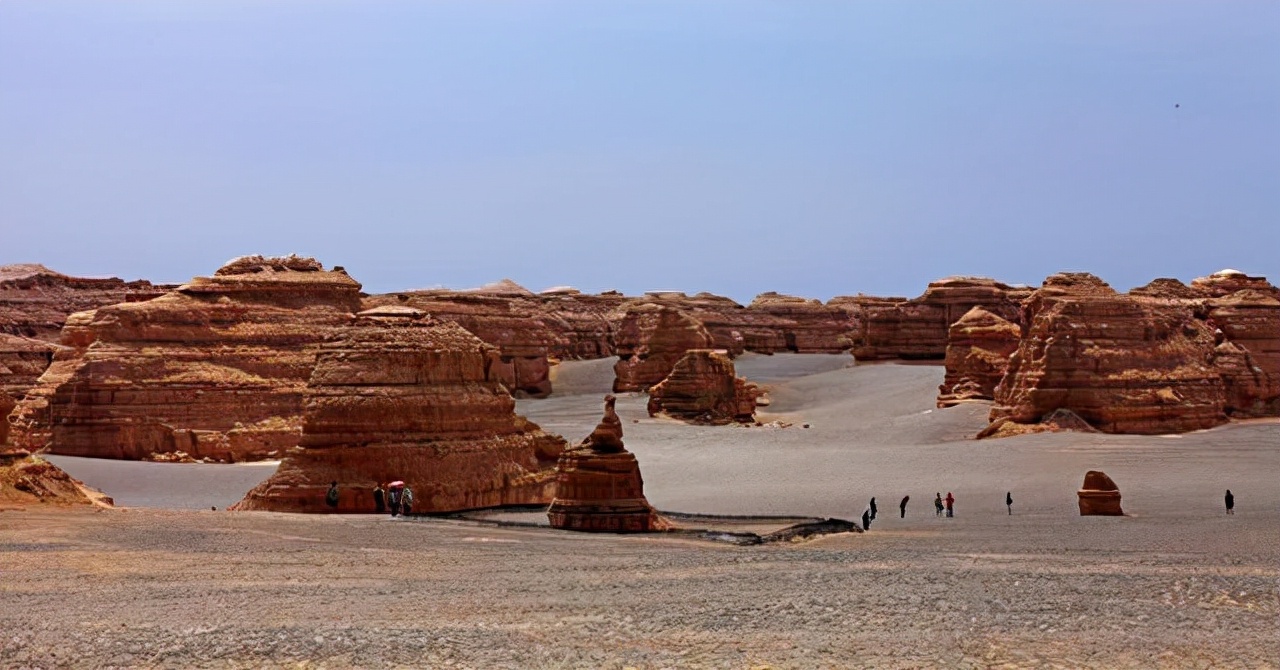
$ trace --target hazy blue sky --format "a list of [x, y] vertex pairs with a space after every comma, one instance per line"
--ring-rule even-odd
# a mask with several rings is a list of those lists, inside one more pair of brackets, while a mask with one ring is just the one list
[[463, 288], [508, 276], [535, 290], [566, 283], [588, 290], [708, 290], [746, 300], [766, 289], [817, 297], [854, 293], [918, 295], [931, 278], [973, 273], [1031, 285], [1061, 269], [1090, 270], [1123, 290], [1163, 275], [1187, 280], [1228, 266], [1280, 280], [1280, 3], [1270, 2], [640, 2], [0, 2], [0, 263], [41, 262], [63, 272], [175, 281], [210, 272], [233, 255], [298, 252], [345, 267], [372, 292], [443, 284]]

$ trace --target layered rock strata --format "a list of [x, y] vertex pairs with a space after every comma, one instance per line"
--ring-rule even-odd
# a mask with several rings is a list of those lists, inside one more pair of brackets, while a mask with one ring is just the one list
[[690, 350], [711, 348], [713, 340], [704, 326], [696, 319], [681, 311], [665, 305], [650, 303], [641, 303], [628, 308], [624, 317], [618, 327], [615, 339], [619, 361], [614, 365], [615, 379], [613, 385], [614, 392], [643, 391], [666, 378], [679, 360]]
[[944, 382], [939, 388], [937, 407], [949, 407], [966, 400], [992, 400], [996, 388], [1006, 371], [1010, 357], [1018, 348], [1021, 332], [1019, 326], [980, 307], [974, 307], [949, 327]]
[[14, 409], [15, 403], [14, 399], [0, 388], [0, 451], [4, 448], [7, 443], [10, 426], [8, 419], [10, 412]]
[[771, 292], [758, 295], [747, 307], [747, 313], [766, 315], [776, 320], [771, 326], [773, 337], [781, 336], [782, 340], [780, 349], [775, 343], [767, 350], [754, 344], [746, 346], [750, 350], [763, 353], [787, 352], [804, 353], [838, 353], [849, 350], [853, 343], [851, 333], [856, 329], [854, 317], [849, 312], [835, 305], [825, 304], [815, 299], [808, 299]]
[[736, 375], [732, 360], [723, 352], [707, 349], [690, 350], [676, 364], [671, 373], [661, 382], [649, 390], [648, 412], [652, 417], [660, 413], [690, 423], [712, 425], [753, 422], [759, 389], [755, 385]]
[[113, 503], [112, 499], [92, 490], [54, 465], [24, 450], [10, 450], [0, 449], [0, 507], [14, 506], [27, 507], [34, 505], [95, 505], [109, 506]]
[[22, 397], [36, 382], [52, 362], [58, 346], [45, 341], [0, 333], [0, 389], [17, 398]]
[[0, 265], [0, 333], [56, 342], [69, 314], [129, 300], [137, 301], [155, 297], [171, 287], [158, 287], [147, 281], [126, 281], [116, 278], [103, 279], [75, 277], [56, 272], [38, 264]]
[[1280, 416], [1280, 302], [1271, 291], [1249, 288], [1207, 301], [1206, 305], [1209, 325], [1215, 330], [1215, 346], [1211, 359], [1225, 383], [1225, 410], [1233, 417], [1240, 418]]
[[626, 450], [622, 440], [622, 424], [615, 411], [613, 396], [606, 396], [604, 417], [590, 435], [577, 446], [565, 451], [558, 460], [555, 497], [547, 511], [552, 527], [571, 530], [601, 532], [640, 532], [664, 530], [670, 526], [649, 504], [643, 493], [643, 481], [636, 457]]
[[[414, 511], [438, 512], [516, 504], [544, 504], [553, 498], [556, 464], [565, 442], [514, 413], [514, 401], [493, 371], [497, 351], [455, 323], [435, 320], [412, 308], [392, 307], [364, 311], [321, 348], [305, 396], [302, 435], [298, 448], [288, 451], [276, 473], [249, 493], [235, 509], [298, 512], [374, 512], [372, 492], [376, 485], [402, 479], [415, 493]], [[324, 504], [325, 493], [333, 480], [339, 483], [339, 506], [335, 509]]]
[[197, 459], [236, 461], [271, 457], [296, 444], [301, 431], [302, 397], [320, 344], [333, 330], [344, 327], [359, 306], [360, 285], [339, 268], [326, 272], [314, 258], [250, 256], [232, 261], [210, 277], [198, 277], [173, 292], [148, 301], [112, 305], [69, 317], [62, 342], [80, 354], [67, 360], [56, 360], [29, 396], [33, 404], [23, 416], [23, 430], [38, 439], [43, 427], [52, 426], [48, 448], [52, 453], [137, 460], [181, 451]]
[[1121, 495], [1117, 485], [1104, 473], [1100, 471], [1087, 471], [1082, 487], [1078, 492], [1078, 505], [1081, 516], [1095, 515], [1122, 516]]
[[556, 289], [550, 289], [539, 294], [540, 308], [547, 326], [556, 332], [557, 337], [549, 352], [550, 357], [561, 360], [585, 360], [611, 357], [615, 355], [614, 334], [618, 319], [617, 312], [629, 299], [617, 291], [609, 291], [599, 294], [584, 294], [575, 289], [564, 287]]
[[1214, 344], [1214, 331], [1185, 306], [1172, 301], [1151, 300], [1118, 294], [1098, 278], [1084, 273], [1066, 273], [1052, 276], [1024, 304], [1024, 329], [1018, 349], [1010, 359], [1006, 376], [995, 390], [991, 419], [1033, 424], [1057, 409], [1068, 409], [1096, 428], [1107, 432], [1146, 434], [1180, 432], [1214, 426], [1226, 421], [1224, 383], [1211, 361]]

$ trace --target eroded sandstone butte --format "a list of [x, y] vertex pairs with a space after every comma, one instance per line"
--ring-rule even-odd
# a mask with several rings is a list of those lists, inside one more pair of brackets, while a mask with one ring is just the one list
[[557, 339], [550, 351], [550, 356], [560, 360], [581, 360], [607, 358], [615, 356], [614, 337], [617, 323], [620, 319], [619, 309], [630, 299], [615, 290], [597, 294], [586, 294], [569, 287], [560, 287], [539, 292], [540, 307], [545, 323], [557, 333]]
[[0, 333], [38, 339], [50, 342], [58, 342], [63, 325], [70, 314], [129, 300], [142, 300], [157, 296], [169, 288], [156, 286], [145, 280], [127, 282], [117, 278], [91, 278], [75, 277], [56, 272], [37, 264], [0, 265]]
[[949, 327], [944, 382], [939, 388], [937, 407], [949, 407], [966, 400], [978, 399], [991, 400], [999, 383], [1007, 370], [1009, 359], [1018, 348], [1021, 332], [1019, 326], [980, 307], [974, 307]]
[[57, 345], [41, 340], [0, 333], [0, 389], [17, 398], [21, 398], [37, 381], [53, 361]]
[[613, 385], [614, 392], [643, 391], [666, 378], [676, 364], [689, 350], [711, 348], [713, 339], [701, 322], [680, 310], [663, 304], [643, 302], [628, 307], [615, 335], [616, 350], [620, 360], [614, 365], [615, 379]]
[[736, 375], [733, 362], [725, 352], [707, 349], [696, 349], [690, 351], [676, 363], [671, 373], [661, 382], [649, 389], [648, 414], [654, 416], [661, 413], [689, 423], [712, 425], [753, 422], [759, 390], [755, 385]]
[[1052, 276], [1024, 302], [1022, 339], [996, 392], [990, 419], [994, 422], [1006, 420], [1031, 424], [1059, 409], [1070, 410], [1091, 425], [1106, 432], [1150, 434], [1180, 432], [1214, 426], [1226, 421], [1224, 383], [1211, 359], [1214, 348], [1214, 331], [1181, 302], [1118, 294], [1102, 280], [1086, 273], [1064, 273]]
[[949, 327], [974, 307], [980, 307], [1006, 320], [1017, 323], [1021, 316], [1020, 303], [1030, 293], [1029, 289], [1007, 285], [991, 279], [971, 277], [951, 277], [930, 283], [922, 296], [910, 300], [861, 296], [835, 298], [829, 303], [859, 314], [853, 339], [853, 355], [857, 360], [904, 359], [945, 359]]
[[1226, 396], [1226, 411], [1234, 418], [1267, 417], [1280, 416], [1280, 302], [1274, 292], [1257, 288], [1249, 288], [1206, 301], [1209, 324], [1214, 327], [1216, 345], [1212, 359], [1224, 381]]
[[[376, 484], [402, 479], [415, 493], [414, 511], [437, 512], [505, 505], [548, 503], [554, 494], [555, 464], [565, 442], [514, 413], [514, 401], [493, 371], [499, 352], [454, 322], [434, 320], [416, 309], [395, 306], [364, 311], [321, 348], [305, 396], [302, 437], [298, 447], [289, 451], [274, 475], [251, 491], [235, 509], [299, 512], [374, 512], [372, 491]], [[340, 485], [339, 507], [334, 511], [323, 503], [326, 491], [333, 480]]]
[[[774, 339], [768, 348], [751, 343], [746, 348], [761, 353], [790, 352], [801, 353], [839, 353], [848, 350], [853, 344], [851, 335], [856, 329], [856, 315], [836, 305], [823, 303], [815, 299], [808, 299], [771, 292], [767, 292], [757, 296], [747, 307], [747, 314], [766, 315], [772, 318], [770, 335]], [[781, 336], [780, 346], [776, 339]]]
[[149, 301], [110, 305], [70, 317], [62, 341], [78, 354], [67, 360], [57, 360], [28, 397], [47, 400], [47, 408], [34, 408], [24, 416], [23, 430], [38, 436], [42, 426], [52, 426], [49, 451], [60, 454], [131, 459], [181, 451], [193, 457], [229, 461], [266, 458], [296, 444], [301, 431], [302, 398], [320, 343], [335, 329], [345, 327], [359, 304], [360, 285], [339, 268], [327, 272], [314, 258], [252, 256], [234, 260], [209, 277], [198, 277], [174, 291]]
[[664, 530], [670, 526], [648, 503], [643, 491], [643, 481], [637, 459], [625, 448], [621, 421], [615, 411], [615, 397], [606, 395], [604, 416], [592, 433], [577, 446], [564, 451], [557, 464], [555, 497], [548, 509], [548, 516], [552, 527], [571, 530], [601, 532], [640, 532]]

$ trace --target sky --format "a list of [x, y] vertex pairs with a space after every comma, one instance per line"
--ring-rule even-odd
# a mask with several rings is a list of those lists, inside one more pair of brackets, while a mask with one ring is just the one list
[[918, 296], [931, 279], [976, 274], [1031, 286], [1062, 270], [1094, 272], [1122, 291], [1160, 276], [1189, 280], [1227, 267], [1280, 280], [1280, 2], [465, 2], [291, 1], [77, 2], [0, 0], [0, 263], [38, 262], [68, 274], [182, 282], [239, 255], [296, 253], [344, 267], [372, 293], [442, 285], [461, 289], [508, 277], [534, 290], [568, 284], [587, 291], [707, 290], [745, 302], [768, 290], [824, 299], [853, 293]]

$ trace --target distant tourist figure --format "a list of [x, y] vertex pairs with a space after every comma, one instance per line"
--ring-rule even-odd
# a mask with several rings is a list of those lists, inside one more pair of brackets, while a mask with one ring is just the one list
[[1229, 516], [1234, 514], [1234, 496], [1230, 490], [1226, 490], [1224, 498], [1226, 512]]
[[339, 504], [339, 493], [337, 481], [333, 481], [326, 494], [325, 501], [330, 508], [336, 509]]
[[900, 502], [900, 518], [905, 519], [905, 513], [906, 509], [909, 499], [909, 494], [908, 496], [904, 496]]
[[404, 515], [410, 515], [414, 498], [411, 488], [405, 486], [401, 495], [402, 513]]
[[401, 489], [392, 485], [388, 485], [387, 502], [390, 509], [390, 515], [393, 517], [397, 516], [400, 512], [401, 506]]
[[877, 506], [875, 497], [871, 497], [869, 507], [870, 515], [870, 519], [875, 520], [877, 516]]
[[1013, 501], [1011, 496], [1011, 492], [1006, 492], [1006, 505], [1008, 509], [1008, 514], [1011, 515], [1012, 513], [1012, 503]]
[[381, 485], [382, 484], [376, 484], [373, 493], [373, 497], [376, 513], [380, 514], [385, 512], [386, 508], [385, 499], [385, 492]]
[[864, 510], [862, 517], [862, 525], [864, 531], [869, 530], [870, 523], [870, 519], [871, 519], [869, 510]]
[[953, 517], [954, 508], [953, 508], [955, 499], [952, 493], [949, 491], [945, 499], [945, 509], [947, 517]]
[[939, 491], [936, 495], [934, 503], [935, 505], [935, 516], [941, 516], [944, 510], [944, 505], [942, 497]]

